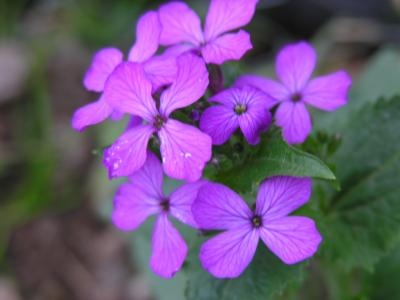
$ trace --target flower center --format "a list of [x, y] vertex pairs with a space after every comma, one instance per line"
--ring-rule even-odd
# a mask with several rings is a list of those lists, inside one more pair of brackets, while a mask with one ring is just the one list
[[254, 228], [258, 228], [261, 227], [262, 223], [262, 220], [260, 216], [255, 215], [251, 220], [252, 224]]
[[294, 93], [291, 97], [292, 102], [298, 102], [302, 99], [302, 95], [299, 93]]
[[241, 115], [247, 111], [247, 109], [246, 105], [242, 104], [237, 104], [234, 108], [234, 110], [237, 115]]
[[170, 204], [168, 199], [163, 199], [160, 203], [160, 205], [163, 211], [168, 212], [170, 208]]
[[153, 126], [158, 130], [160, 130], [166, 122], [167, 120], [166, 118], [160, 115], [158, 115], [154, 117]]

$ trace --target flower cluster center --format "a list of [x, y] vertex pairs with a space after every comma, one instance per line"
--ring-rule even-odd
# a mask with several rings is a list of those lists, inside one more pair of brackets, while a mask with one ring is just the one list
[[160, 205], [163, 211], [168, 212], [170, 208], [170, 204], [168, 199], [163, 199], [160, 203]]
[[246, 105], [242, 104], [236, 104], [236, 106], [234, 108], [235, 113], [238, 115], [240, 115], [246, 112], [247, 110], [247, 109]]
[[258, 228], [261, 227], [262, 223], [262, 218], [259, 216], [255, 215], [251, 220], [252, 224], [254, 228]]
[[291, 97], [292, 102], [298, 102], [302, 99], [302, 95], [299, 93], [294, 93]]
[[167, 121], [166, 118], [160, 115], [158, 115], [154, 117], [153, 126], [158, 130], [160, 130], [166, 122]]

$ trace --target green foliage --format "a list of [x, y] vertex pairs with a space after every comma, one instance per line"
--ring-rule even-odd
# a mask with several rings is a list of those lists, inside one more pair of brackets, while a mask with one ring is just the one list
[[371, 270], [375, 263], [385, 255], [400, 239], [400, 203], [399, 199], [400, 189], [399, 179], [400, 171], [400, 121], [400, 97], [395, 97], [389, 101], [381, 99], [374, 104], [366, 105], [353, 119], [349, 120], [346, 126], [347, 130], [343, 136], [342, 146], [333, 158], [337, 168], [337, 176], [343, 187], [342, 191], [336, 194], [331, 201], [328, 214], [325, 218], [325, 227], [324, 258], [335, 261], [347, 270], [356, 267], [363, 267]]
[[254, 186], [258, 185], [265, 177], [277, 175], [303, 176], [329, 180], [335, 180], [335, 176], [329, 168], [321, 160], [314, 156], [291, 146], [284, 142], [279, 132], [275, 130], [270, 134], [263, 138], [257, 150], [240, 164], [226, 171], [219, 172], [216, 177], [216, 180], [230, 186], [239, 192], [248, 192]]

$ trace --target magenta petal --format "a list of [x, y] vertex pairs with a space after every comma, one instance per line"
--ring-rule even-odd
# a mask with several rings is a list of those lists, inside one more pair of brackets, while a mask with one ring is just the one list
[[284, 100], [289, 98], [290, 94], [286, 87], [279, 83], [273, 80], [254, 75], [243, 75], [235, 82], [234, 86], [238, 87], [249, 86], [255, 87], [269, 95], [271, 97], [269, 105], [272, 107], [278, 103]]
[[340, 71], [329, 75], [318, 77], [310, 81], [305, 88], [302, 93], [302, 100], [308, 104], [323, 110], [330, 111], [334, 110], [346, 104], [348, 100], [348, 94], [351, 84], [351, 78], [345, 71]]
[[309, 178], [303, 178], [284, 176], [277, 176], [266, 179], [260, 186], [257, 197], [256, 208], [256, 215], [265, 216], [266, 221], [286, 216], [302, 206], [309, 200], [312, 190], [312, 180]]
[[199, 57], [191, 53], [185, 53], [178, 57], [176, 61], [178, 69], [177, 76], [175, 81], [168, 90], [165, 91], [161, 96], [160, 111], [167, 116], [173, 111], [179, 108], [182, 108], [190, 105], [203, 96], [208, 86], [209, 81], [206, 67], [203, 60]]
[[[112, 220], [115, 226], [124, 231], [134, 230], [138, 228], [150, 215], [158, 213], [161, 211], [158, 198], [160, 193], [153, 191], [154, 187], [143, 181], [142, 182], [123, 184], [117, 192], [114, 201], [114, 208], [112, 214]], [[146, 188], [151, 187], [150, 191]]]
[[84, 85], [88, 90], [93, 91], [99, 92], [103, 91], [105, 83], [108, 78], [115, 68], [122, 62], [123, 58], [123, 54], [119, 49], [115, 48], [105, 48], [100, 50], [95, 54], [90, 67], [86, 73], [84, 79]]
[[303, 143], [310, 133], [312, 128], [311, 119], [308, 111], [304, 103], [300, 102], [295, 103], [287, 101], [280, 104], [275, 114], [276, 122], [278, 126], [282, 127], [284, 139], [290, 144]]
[[212, 0], [210, 5], [206, 19], [205, 28], [205, 37], [207, 41], [208, 41], [218, 36], [223, 33], [233, 30], [246, 25], [250, 22], [254, 14], [256, 6], [258, 0]]
[[222, 105], [218, 105], [207, 108], [203, 113], [201, 117], [199, 126], [202, 131], [209, 135], [212, 139], [212, 143], [216, 145], [220, 145], [226, 142], [239, 126], [238, 117], [234, 112], [233, 108]]
[[278, 55], [276, 65], [276, 71], [279, 78], [290, 91], [292, 93], [300, 92], [306, 84], [310, 77], [316, 65], [316, 54], [311, 45], [305, 42], [300, 42], [300, 43], [289, 45], [283, 48]]
[[150, 11], [143, 15], [139, 20], [137, 25], [136, 34], [136, 42], [131, 49], [129, 55], [129, 61], [136, 62], [144, 62], [155, 54], [157, 50], [159, 45], [159, 41], [161, 30], [161, 25], [159, 21], [158, 15], [155, 11]]
[[200, 228], [204, 229], [215, 230], [242, 228], [250, 226], [252, 213], [248, 206], [240, 196], [224, 185], [216, 183], [206, 183], [199, 190], [197, 198], [192, 206], [192, 210], [194, 218]]
[[151, 95], [152, 89], [152, 85], [146, 76], [142, 66], [140, 64], [129, 62], [121, 63], [115, 70], [109, 78], [106, 84], [103, 96], [110, 105], [117, 110], [139, 116], [148, 121], [152, 121], [154, 116], [158, 114], [155, 103]]
[[158, 216], [154, 226], [152, 240], [152, 254], [150, 264], [153, 271], [158, 275], [162, 277], [169, 278], [173, 277], [175, 273], [179, 271], [187, 255], [188, 248], [180, 233], [176, 230], [168, 219], [167, 214], [163, 213]]
[[159, 56], [155, 56], [150, 59], [143, 64], [144, 69], [148, 79], [152, 82], [152, 91], [154, 92], [161, 87], [165, 85], [171, 84], [175, 80], [177, 75], [177, 71], [176, 58], [172, 57], [166, 57], [163, 55]]
[[322, 238], [317, 229], [314, 221], [306, 217], [291, 216], [269, 221], [265, 219], [265, 223], [260, 231], [260, 237], [272, 252], [280, 258], [285, 264], [293, 264], [309, 258], [315, 254], [322, 239]]
[[128, 131], [128, 130], [141, 124], [142, 124], [143, 120], [139, 117], [132, 115], [129, 120], [126, 127], [126, 131]]
[[183, 185], [173, 192], [169, 198], [170, 200], [170, 208], [169, 212], [176, 218], [183, 223], [193, 227], [197, 228], [198, 226], [193, 217], [191, 208], [194, 201], [197, 197], [198, 192], [201, 187], [207, 182], [205, 181], [199, 181], [194, 183], [188, 183]]
[[259, 240], [259, 235], [257, 231], [250, 228], [239, 228], [237, 229], [232, 229], [220, 234], [205, 242], [200, 249], [200, 255], [199, 257], [203, 267], [214, 276], [220, 278], [234, 278], [239, 276], [244, 271], [251, 261], [254, 256]]
[[175, 120], [169, 119], [162, 129], [158, 133], [161, 143], [160, 149], [163, 160], [163, 164], [165, 173], [172, 178], [185, 180], [191, 182], [197, 181], [202, 176], [202, 172], [205, 165], [211, 158], [211, 150], [212, 142], [210, 137], [193, 126], [187, 125]]
[[211, 63], [220, 65], [229, 60], [239, 60], [249, 50], [253, 48], [251, 43], [250, 36], [246, 31], [240, 30], [239, 32], [235, 33], [224, 34], [224, 35], [206, 43], [201, 49], [203, 57], [206, 63]]
[[147, 145], [150, 138], [154, 131], [153, 127], [146, 125], [139, 125], [128, 130], [112, 144], [109, 148], [105, 150], [103, 162], [107, 168], [109, 173], [109, 177], [111, 178], [123, 176], [128, 176], [142, 167], [146, 159]]
[[113, 110], [106, 102], [100, 99], [100, 100], [86, 105], [78, 109], [74, 114], [72, 120], [72, 126], [75, 130], [80, 131], [84, 130], [88, 126], [92, 125], [97, 124], [107, 119], [112, 114]]
[[203, 37], [200, 20], [196, 13], [188, 7], [185, 3], [179, 2], [171, 2], [160, 7], [159, 12], [159, 17], [162, 27], [160, 39], [160, 44], [167, 46], [185, 42], [197, 45], [203, 42]]

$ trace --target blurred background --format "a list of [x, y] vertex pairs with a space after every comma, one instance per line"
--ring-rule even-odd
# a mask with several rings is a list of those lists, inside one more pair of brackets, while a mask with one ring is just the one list
[[[129, 0], [0, 0], [0, 300], [38, 299], [43, 300], [73, 299], [82, 300], [144, 300], [161, 298], [179, 300], [175, 294], [169, 298], [164, 295], [174, 287], [151, 277], [148, 273], [146, 248], [143, 256], [131, 245], [142, 241], [117, 232], [108, 221], [113, 193], [117, 183], [108, 181], [106, 173], [101, 166], [101, 149], [111, 143], [121, 131], [124, 124], [106, 123], [79, 134], [70, 128], [70, 119], [75, 109], [96, 99], [97, 95], [86, 92], [82, 85], [82, 78], [91, 61], [92, 54], [101, 47], [116, 46], [126, 53], [134, 40], [135, 26], [138, 16], [146, 10], [156, 8], [163, 1]], [[369, 62], [384, 49], [389, 49], [397, 61], [400, 42], [400, 0], [260, 0], [256, 16], [247, 29], [251, 32], [254, 48], [240, 64], [239, 68], [259, 74], [271, 74], [274, 56], [281, 46], [293, 40], [308, 39], [316, 45], [319, 53], [319, 68], [327, 71], [346, 68], [356, 80]], [[204, 17], [208, 5], [208, 0], [186, 1]], [[353, 299], [369, 299], [357, 296]]]

